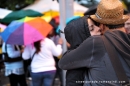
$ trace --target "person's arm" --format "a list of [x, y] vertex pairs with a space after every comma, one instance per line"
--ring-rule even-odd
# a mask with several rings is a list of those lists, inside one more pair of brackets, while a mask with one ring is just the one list
[[31, 51], [32, 51], [34, 47], [32, 45], [28, 45], [27, 47], [26, 45], [22, 54], [22, 58], [25, 60], [29, 59], [30, 57], [31, 59]]
[[5, 47], [7, 49], [5, 49], [7, 53], [3, 53], [4, 57], [5, 55], [4, 62], [15, 62], [23, 60], [21, 54], [22, 53], [18, 50], [15, 50], [14, 45], [12, 45], [6, 44]]
[[5, 52], [7, 52], [9, 57], [12, 58], [16, 58], [21, 56], [21, 54], [20, 50], [15, 50], [15, 49], [14, 45], [12, 45], [6, 44], [5, 46], [7, 47], [4, 47], [8, 49], [6, 49], [7, 51]]
[[62, 48], [61, 43], [62, 45], [62, 40], [61, 38], [56, 46], [52, 40], [50, 41], [51, 45], [51, 50], [53, 55], [56, 56], [60, 56], [62, 53]]
[[92, 36], [94, 37], [90, 37], [84, 41], [80, 46], [75, 49], [72, 50], [63, 55], [64, 56], [60, 59], [59, 63], [59, 67], [62, 69], [67, 70], [78, 68], [85, 67], [90, 68], [92, 64], [93, 58], [98, 59], [97, 57], [100, 57], [104, 55], [104, 51], [105, 51], [103, 47], [104, 47], [101, 37], [102, 36]]
[[[75, 49], [69, 51], [65, 53], [61, 59], [60, 59], [59, 63], [59, 67], [66, 70], [73, 69], [81, 67], [89, 67], [90, 65], [89, 64], [91, 63], [91, 59], [93, 52], [92, 53], [93, 47], [93, 43], [94, 39], [89, 40], [91, 39], [89, 38], [85, 40], [80, 46]], [[86, 63], [88, 64], [83, 64]]]

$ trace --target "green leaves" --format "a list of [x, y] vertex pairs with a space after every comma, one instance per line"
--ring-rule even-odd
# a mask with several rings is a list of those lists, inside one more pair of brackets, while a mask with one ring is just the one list
[[0, 8], [4, 8], [15, 11], [15, 10], [19, 10], [33, 3], [35, 0], [0, 0]]

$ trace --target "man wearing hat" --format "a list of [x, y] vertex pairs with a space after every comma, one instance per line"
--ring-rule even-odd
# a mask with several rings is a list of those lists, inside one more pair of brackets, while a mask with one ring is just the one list
[[[79, 79], [81, 81], [75, 81], [76, 84], [83, 83], [86, 85], [84, 86], [129, 86], [130, 74], [130, 36], [125, 33], [124, 24], [129, 18], [127, 15], [123, 15], [123, 11], [124, 12], [122, 3], [118, 0], [101, 0], [99, 4], [98, 5], [95, 15], [91, 15], [90, 17], [94, 22], [97, 25], [101, 28], [104, 35], [102, 36], [98, 35], [89, 37], [81, 44], [77, 48], [66, 53], [63, 56], [60, 60], [59, 63], [59, 67], [62, 69], [67, 70], [71, 70], [81, 68], [86, 68], [88, 69], [86, 73], [87, 80], [83, 80]], [[66, 34], [65, 32], [65, 37], [68, 38], [67, 35], [74, 33], [72, 32]], [[70, 73], [67, 77], [71, 75]]]

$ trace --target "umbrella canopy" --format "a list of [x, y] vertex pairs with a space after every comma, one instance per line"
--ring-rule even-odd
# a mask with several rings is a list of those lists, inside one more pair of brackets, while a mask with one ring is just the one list
[[95, 5], [91, 7], [83, 14], [86, 15], [91, 15], [95, 14], [97, 9], [97, 5]]
[[[60, 15], [58, 11], [48, 11], [43, 13], [44, 15], [42, 17], [45, 21], [50, 22], [52, 18], [53, 19], [56, 19], [57, 22], [59, 22], [59, 17]], [[74, 16], [82, 16], [80, 17], [84, 16], [84, 13], [80, 12], [76, 12], [75, 11]]]
[[14, 11], [10, 13], [1, 20], [0, 22], [7, 24], [11, 23], [13, 20], [17, 20], [23, 18], [27, 16], [31, 17], [42, 16], [43, 14], [36, 11], [30, 10], [20, 10], [18, 11]]
[[0, 19], [2, 19], [7, 15], [12, 12], [11, 10], [7, 10], [7, 9], [0, 8]]
[[2, 33], [1, 35], [4, 42], [6, 42], [8, 44], [14, 44], [23, 45], [27, 45], [35, 42], [36, 41], [40, 40], [47, 36], [50, 31], [52, 30], [52, 26], [40, 17], [34, 17], [36, 18], [30, 17], [25, 17], [25, 18], [18, 20], [14, 21], [10, 24], [7, 27]]
[[[30, 9], [43, 13], [51, 10], [54, 11], [59, 11], [59, 3], [55, 0], [35, 0], [34, 4], [31, 4], [31, 5], [24, 8], [25, 9]], [[87, 11], [88, 9], [88, 8], [81, 5], [75, 2], [73, 3], [72, 3], [74, 7], [74, 12], [82, 12], [83, 13]]]

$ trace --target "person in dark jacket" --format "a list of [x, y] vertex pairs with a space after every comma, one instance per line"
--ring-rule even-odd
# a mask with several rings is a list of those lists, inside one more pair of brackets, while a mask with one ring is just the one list
[[[99, 35], [101, 34], [100, 29], [101, 28], [99, 28], [93, 24], [93, 23], [90, 19], [88, 15], [80, 18], [79, 18], [71, 20], [71, 22], [67, 24], [65, 31], [65, 33], [69, 33], [70, 31], [73, 32], [74, 30], [74, 33], [66, 35], [66, 39], [68, 39], [67, 42], [72, 46], [68, 49], [70, 50], [74, 49], [80, 45], [84, 40], [90, 36], [96, 34], [94, 35]], [[84, 75], [84, 72], [86, 72], [86, 68], [80, 68], [78, 69], [68, 70], [66, 73], [66, 85], [69, 86], [82, 86], [82, 83], [77, 84], [76, 82], [75, 84], [75, 81], [80, 80], [84, 80], [84, 77], [80, 77]], [[96, 29], [93, 29], [94, 26]], [[69, 38], [71, 37], [72, 39]], [[85, 34], [82, 34], [83, 33]], [[81, 36], [78, 36], [79, 35]]]
[[[86, 73], [88, 83], [87, 81], [85, 84], [87, 86], [120, 86], [120, 84], [124, 84], [126, 83], [125, 79], [124, 81], [119, 81], [114, 68], [111, 61], [107, 51], [106, 50], [105, 46], [104, 48], [104, 43], [102, 39], [102, 36], [94, 36], [87, 38], [82, 44], [75, 49], [70, 51], [66, 52], [60, 60], [59, 62], [59, 66], [61, 69], [68, 70], [67, 72], [73, 70], [74, 72], [77, 71], [81, 71], [83, 70], [78, 68], [86, 68], [88, 69]], [[97, 8], [96, 14], [91, 16], [90, 16], [92, 20], [100, 23], [100, 28], [104, 31], [104, 35], [103, 37], [110, 42], [112, 42], [112, 44], [116, 50], [119, 60], [120, 60], [125, 72], [128, 79], [130, 79], [130, 67], [129, 69], [130, 63], [129, 64], [130, 58], [130, 53], [129, 55], [130, 49], [130, 41], [129, 37], [125, 32], [124, 26], [124, 22], [130, 17], [123, 15], [123, 7], [121, 2], [117, 0], [101, 0]], [[74, 80], [76, 81], [72, 80], [74, 82], [68, 82], [66, 83], [71, 83], [66, 86], [74, 86], [74, 85], [70, 85], [73, 83], [75, 83], [75, 86], [84, 86], [83, 85], [83, 80], [82, 80], [84, 76], [83, 73], [81, 72], [82, 74], [79, 74], [82, 76], [77, 75], [74, 77], [79, 76]], [[73, 41], [73, 34], [75, 34], [74, 29], [72, 33], [72, 31], [65, 28], [65, 36], [67, 41], [70, 41], [72, 38], [72, 43]], [[71, 77], [73, 72], [69, 73], [68, 73], [66, 79], [68, 79], [67, 77]], [[81, 34], [77, 34], [77, 36], [83, 35], [82, 31]], [[113, 30], [108, 30], [111, 29]]]

